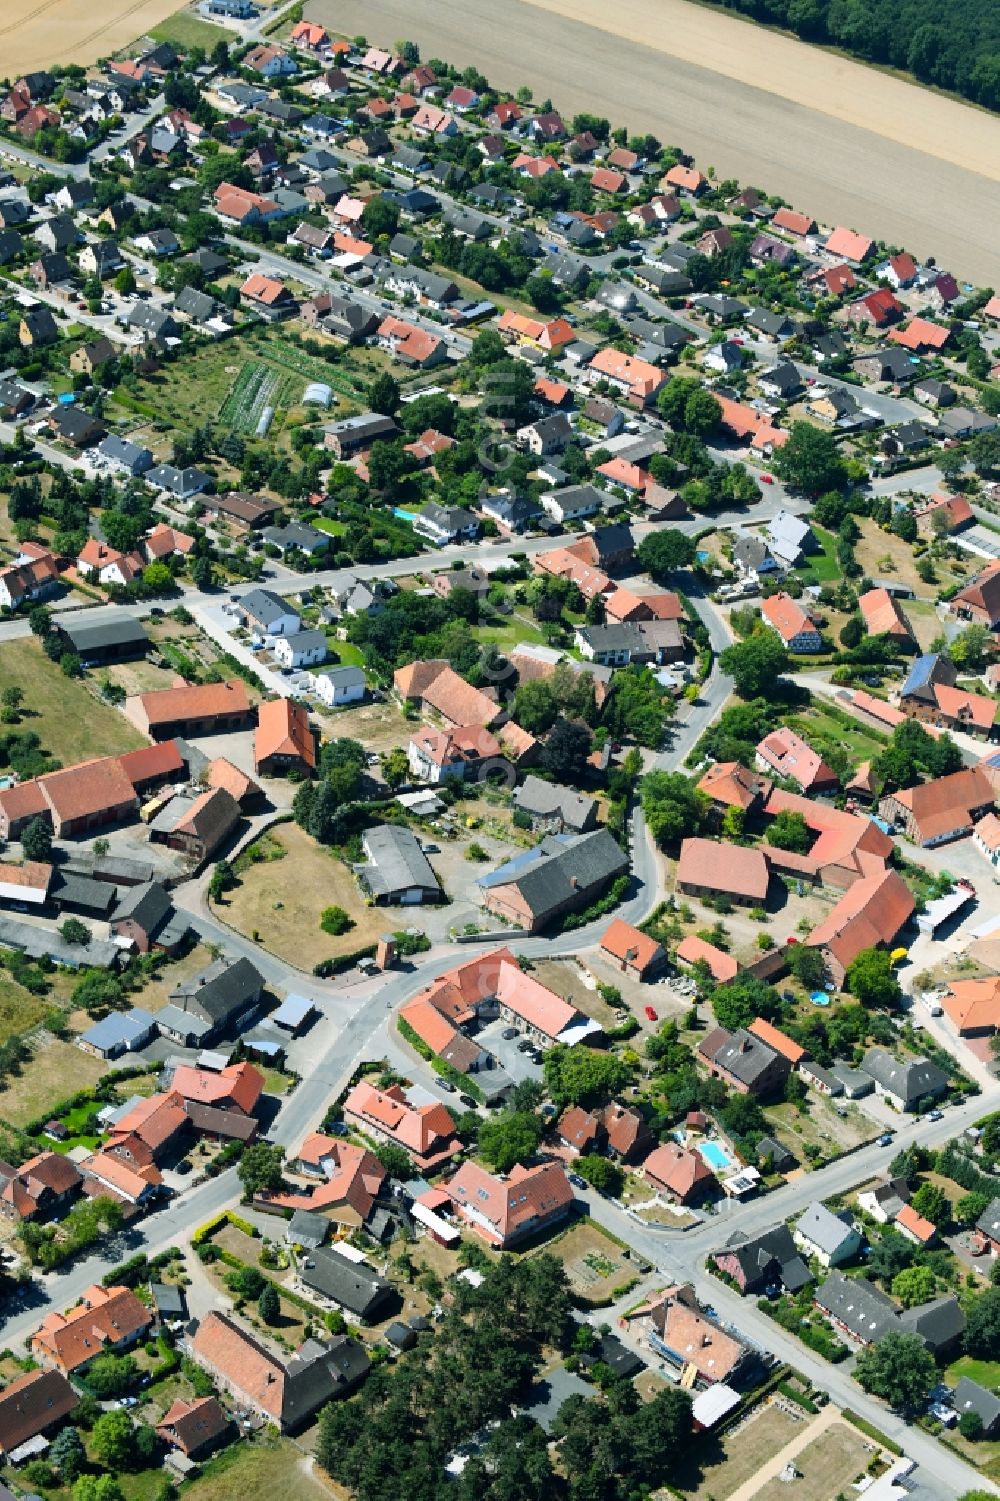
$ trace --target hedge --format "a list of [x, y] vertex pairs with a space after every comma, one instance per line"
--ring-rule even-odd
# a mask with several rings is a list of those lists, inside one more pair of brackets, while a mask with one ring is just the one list
[[259, 1235], [259, 1231], [249, 1222], [232, 1211], [227, 1210], [220, 1213], [196, 1229], [191, 1238], [191, 1246], [197, 1246], [211, 1239], [225, 1224], [229, 1224], [251, 1237], [256, 1239]]
[[410, 1044], [425, 1061], [433, 1061], [436, 1056], [433, 1051], [419, 1036], [410, 1024], [401, 1016], [397, 1016], [396, 1023], [400, 1036]]
[[318, 977], [323, 978], [339, 974], [356, 966], [361, 959], [374, 958], [377, 952], [377, 944], [369, 944], [352, 952], [321, 961], [313, 967], [313, 974]]
[[842, 1416], [855, 1427], [896, 1456], [902, 1456], [904, 1452], [903, 1448], [892, 1440], [874, 1425], [850, 1409], [844, 1408], [841, 1412]]

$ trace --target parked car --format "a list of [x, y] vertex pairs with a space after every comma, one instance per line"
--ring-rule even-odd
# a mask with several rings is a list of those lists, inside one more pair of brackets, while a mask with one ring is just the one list
[[440, 1077], [437, 1082], [440, 1088], [446, 1092], [452, 1093], [456, 1092], [455, 1085], [449, 1080]]
[[644, 1009], [646, 1018], [654, 1022], [658, 1020], [657, 1011], [650, 1005], [646, 1005]]
[[502, 1034], [503, 1040], [512, 1040], [517, 1037], [517, 1029], [513, 1027], [508, 1027], [503, 1030]]
[[475, 1109], [478, 1102], [468, 1094], [460, 1093], [459, 1096], [460, 1102], [469, 1109]]
[[877, 1138], [876, 1144], [881, 1147], [891, 1146], [894, 1140], [894, 1133], [890, 1131], [884, 1133]]
[[941, 1121], [944, 1117], [944, 1113], [941, 1109], [935, 1108], [927, 1113], [926, 1119], [929, 1121]]
[[581, 1175], [574, 1173], [568, 1173], [570, 1183], [575, 1187], [586, 1190], [589, 1186], [586, 1180]]

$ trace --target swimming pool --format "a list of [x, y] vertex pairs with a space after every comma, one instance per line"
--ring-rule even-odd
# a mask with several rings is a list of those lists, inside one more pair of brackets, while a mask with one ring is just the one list
[[727, 1149], [719, 1143], [714, 1141], [707, 1141], [697, 1144], [696, 1149], [710, 1168], [717, 1172], [726, 1171], [735, 1165], [734, 1159]]
[[811, 994], [810, 999], [814, 1005], [821, 1007], [827, 1007], [830, 1003], [830, 997], [828, 993], [824, 991], [816, 991]]

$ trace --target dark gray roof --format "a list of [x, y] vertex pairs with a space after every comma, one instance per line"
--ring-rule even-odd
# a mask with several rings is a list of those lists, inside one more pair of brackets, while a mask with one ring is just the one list
[[947, 1089], [948, 1079], [943, 1070], [928, 1059], [899, 1061], [883, 1049], [871, 1049], [865, 1056], [861, 1069], [887, 1091], [903, 1100], [908, 1109], [926, 1096], [940, 1095]]
[[896, 1305], [872, 1283], [862, 1278], [849, 1278], [839, 1271], [833, 1271], [816, 1291], [816, 1302], [857, 1338], [867, 1344], [875, 1342], [888, 1332], [898, 1331], [898, 1310]]
[[320, 1293], [359, 1318], [370, 1318], [382, 1308], [393, 1295], [392, 1284], [380, 1277], [367, 1265], [350, 1261], [335, 1249], [320, 1247], [300, 1265], [299, 1276], [304, 1285]]
[[535, 919], [544, 922], [546, 918], [595, 892], [613, 878], [628, 870], [628, 860], [607, 828], [578, 836], [555, 835], [542, 840], [539, 845], [479, 880], [483, 889], [514, 883]]
[[124, 611], [116, 611], [116, 613], [102, 620], [89, 621], [85, 618], [61, 617], [57, 622], [59, 630], [79, 655], [113, 646], [148, 644], [148, 639], [141, 623], [137, 618]]
[[849, 1214], [839, 1215], [834, 1213], [819, 1201], [814, 1201], [803, 1213], [796, 1225], [797, 1232], [824, 1253], [831, 1255], [836, 1253], [848, 1238], [856, 1233]]
[[410, 829], [397, 825], [382, 824], [366, 831], [363, 837], [363, 845], [370, 862], [359, 868], [359, 872], [372, 895], [390, 898], [395, 894], [416, 888], [435, 895], [439, 892], [438, 879]]
[[774, 1051], [753, 1034], [744, 1029], [740, 1029], [725, 1038], [712, 1056], [714, 1061], [742, 1083], [750, 1087], [774, 1065], [776, 1055]]
[[975, 1413], [981, 1418], [985, 1431], [990, 1432], [1000, 1420], [1000, 1397], [967, 1377], [961, 1377], [956, 1387], [953, 1399], [953, 1407], [960, 1416], [966, 1413]]
[[785, 1224], [779, 1224], [753, 1237], [747, 1237], [741, 1232], [737, 1232], [729, 1238], [720, 1254], [735, 1256], [740, 1263], [750, 1289], [772, 1279], [779, 1281], [790, 1291], [798, 1291], [812, 1280], [810, 1272], [795, 1246], [791, 1232]]
[[965, 1329], [966, 1320], [955, 1294], [946, 1294], [914, 1308], [901, 1311], [898, 1321], [905, 1331], [919, 1334], [932, 1354], [949, 1346], [957, 1341]]
[[240, 608], [255, 620], [266, 626], [288, 615], [296, 615], [297, 613], [288, 601], [266, 589], [253, 589], [240, 600]]
[[132, 919], [148, 937], [154, 936], [174, 912], [171, 900], [164, 887], [156, 881], [128, 888], [113, 915], [113, 921]]
[[248, 958], [242, 958], [231, 964], [222, 958], [190, 981], [174, 989], [172, 999], [183, 1002], [183, 1009], [193, 1012], [216, 1026], [221, 1026], [247, 1009], [250, 1003], [259, 997], [264, 988], [264, 978]]
[[187, 1308], [185, 1296], [182, 1288], [175, 1284], [167, 1284], [159, 1282], [150, 1282], [150, 1290], [155, 1307], [160, 1314], [169, 1318], [186, 1318]]
[[515, 807], [527, 813], [544, 817], [559, 814], [563, 822], [571, 829], [582, 830], [593, 816], [596, 806], [596, 800], [571, 788], [547, 781], [533, 775], [528, 775], [523, 784], [515, 793], [513, 799]]
[[105, 882], [97, 881], [89, 877], [68, 871], [56, 870], [49, 888], [49, 899], [58, 902], [61, 907], [71, 908], [88, 915], [104, 918], [108, 917], [115, 902], [116, 892], [114, 887]]

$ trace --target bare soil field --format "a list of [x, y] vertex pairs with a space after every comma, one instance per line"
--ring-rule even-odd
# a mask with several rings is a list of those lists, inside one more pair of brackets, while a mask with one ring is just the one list
[[91, 0], [91, 4], [82, 4], [80, 0], [6, 0], [0, 10], [0, 45], [3, 51], [5, 72], [11, 79], [34, 69], [42, 69], [54, 63], [74, 63], [86, 65], [120, 50], [177, 10], [176, 0]]
[[844, 223], [950, 265], [956, 273], [988, 284], [996, 279], [995, 224], [1000, 221], [1000, 120], [896, 78], [725, 14], [675, 0], [624, 0], [610, 10], [598, 0], [506, 0], [502, 8], [481, 0], [308, 0], [306, 15], [346, 35], [362, 33], [383, 45], [402, 35], [417, 40], [425, 56], [441, 56], [460, 66], [474, 64], [499, 88], [531, 87], [538, 101], [550, 96], [562, 112], [590, 111], [693, 153], [701, 166], [779, 194], [826, 223]]

